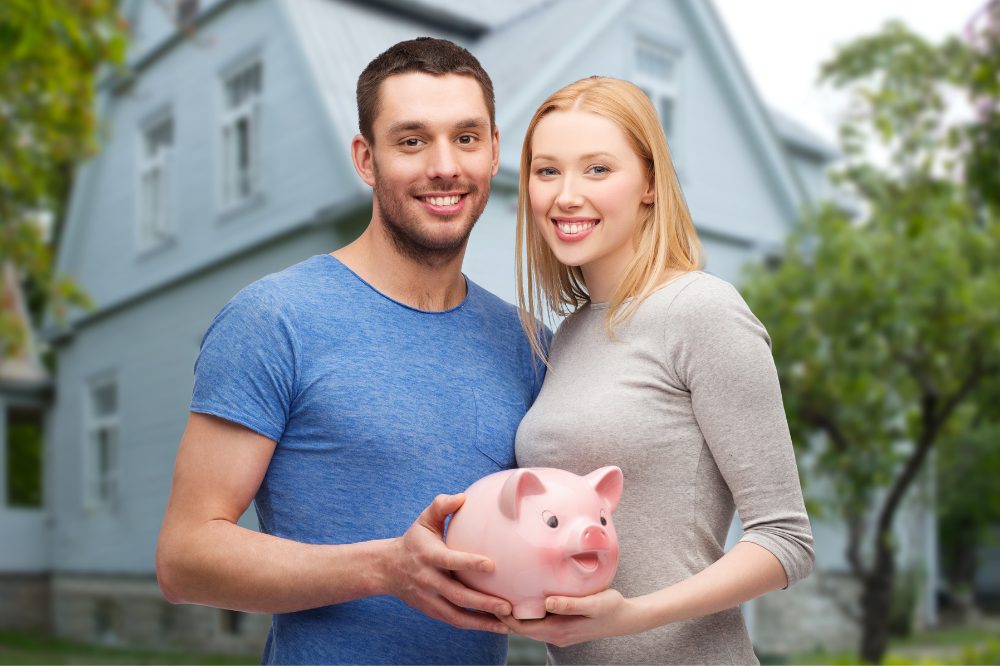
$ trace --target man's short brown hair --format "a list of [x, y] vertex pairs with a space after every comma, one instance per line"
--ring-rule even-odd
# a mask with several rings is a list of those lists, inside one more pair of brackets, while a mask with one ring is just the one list
[[470, 76], [479, 83], [489, 115], [491, 131], [495, 126], [495, 98], [491, 80], [477, 59], [468, 51], [450, 41], [428, 37], [422, 37], [398, 43], [386, 50], [370, 62], [360, 76], [357, 85], [357, 101], [360, 132], [369, 143], [374, 146], [373, 123], [379, 112], [379, 93], [382, 82], [389, 76], [414, 72], [421, 72], [436, 76], [451, 74]]

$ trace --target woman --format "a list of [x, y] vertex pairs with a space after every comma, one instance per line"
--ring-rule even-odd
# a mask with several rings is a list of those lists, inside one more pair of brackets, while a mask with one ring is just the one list
[[[612, 463], [623, 469], [626, 488], [613, 518], [620, 543], [619, 569], [610, 590], [583, 599], [549, 597], [545, 619], [528, 621], [501, 618], [515, 632], [549, 643], [549, 663], [757, 663], [737, 604], [797, 582], [809, 574], [815, 556], [767, 333], [731, 285], [700, 271], [701, 248], [675, 176], [658, 116], [643, 91], [628, 82], [592, 76], [554, 93], [536, 112], [526, 134], [521, 163], [517, 261], [523, 322], [537, 352], [542, 352], [541, 332], [532, 324], [543, 306], [569, 316], [554, 334], [546, 362], [549, 367], [541, 393], [519, 427], [515, 444], [519, 467], [559, 467], [582, 475]], [[745, 532], [739, 544], [722, 554], [734, 509], [738, 509]]]

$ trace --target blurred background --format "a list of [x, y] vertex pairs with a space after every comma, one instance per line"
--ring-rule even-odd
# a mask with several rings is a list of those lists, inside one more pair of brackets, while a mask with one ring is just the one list
[[[766, 663], [1000, 663], [1000, 39], [1000, 3], [972, 0], [950, 2], [731, 0], [6, 0], [0, 6], [0, 420], [0, 663], [252, 663], [259, 660], [270, 617], [165, 602], [154, 579], [154, 550], [187, 411], [199, 341], [214, 316], [237, 291], [258, 278], [352, 241], [371, 219], [371, 192], [353, 172], [348, 145], [358, 130], [353, 86], [371, 58], [398, 41], [426, 35], [450, 39], [472, 50], [495, 81], [502, 161], [487, 208], [471, 236], [464, 269], [473, 282], [514, 301], [513, 234], [520, 146], [529, 117], [549, 92], [593, 73], [627, 79], [645, 90], [661, 115], [677, 174], [708, 256], [706, 270], [736, 285], [770, 334], [816, 542], [816, 569], [806, 581], [744, 605], [743, 612], [757, 655]], [[544, 663], [544, 647], [512, 636], [509, 663]], [[257, 529], [252, 506], [239, 524]], [[741, 536], [737, 514], [726, 547]]]

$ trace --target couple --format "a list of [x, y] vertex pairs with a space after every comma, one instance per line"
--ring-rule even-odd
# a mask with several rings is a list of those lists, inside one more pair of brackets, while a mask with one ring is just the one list
[[[248, 286], [222, 310], [206, 333], [197, 363], [190, 419], [181, 442], [157, 554], [157, 576], [166, 599], [274, 615], [263, 663], [505, 663], [508, 631], [548, 642], [550, 663], [757, 663], [737, 604], [801, 580], [812, 569], [812, 542], [766, 332], [730, 285], [699, 271], [701, 249], [673, 171], [657, 113], [640, 89], [624, 81], [593, 77], [555, 92], [531, 118], [522, 153], [517, 227], [520, 312], [466, 279], [460, 271], [469, 233], [485, 206], [500, 154], [491, 81], [474, 56], [448, 41], [423, 38], [397, 44], [371, 62], [357, 81], [360, 134], [351, 145], [356, 171], [375, 191], [371, 224], [357, 241], [329, 255], [319, 255]], [[445, 519], [463, 504], [462, 490], [483, 476], [515, 465], [557, 467], [583, 475], [608, 464], [622, 467], [626, 487], [614, 518], [620, 541], [620, 565], [611, 589], [584, 599], [548, 598], [544, 620], [516, 621], [506, 601], [465, 588], [449, 572], [493, 569], [483, 556], [449, 550], [442, 541]], [[550, 340], [536, 318], [544, 307], [570, 314]], [[739, 544], [722, 554], [735, 507], [746, 530]], [[261, 533], [235, 525], [254, 499]]]

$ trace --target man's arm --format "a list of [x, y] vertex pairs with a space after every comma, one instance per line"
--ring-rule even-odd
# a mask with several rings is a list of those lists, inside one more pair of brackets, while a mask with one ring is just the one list
[[448, 574], [449, 570], [492, 570], [493, 562], [481, 556], [449, 550], [442, 541], [444, 519], [462, 505], [464, 495], [438, 496], [402, 537], [343, 545], [305, 544], [240, 528], [236, 523], [252, 500], [264, 476], [275, 447], [275, 442], [245, 427], [214, 416], [192, 413], [179, 446], [170, 496], [156, 551], [156, 575], [165, 597], [172, 603], [193, 603], [257, 613], [285, 613], [339, 603], [373, 595], [393, 595], [426, 614], [461, 628], [507, 633], [507, 628], [490, 616], [465, 610], [469, 608], [506, 615], [511, 609], [506, 601], [465, 588]]

